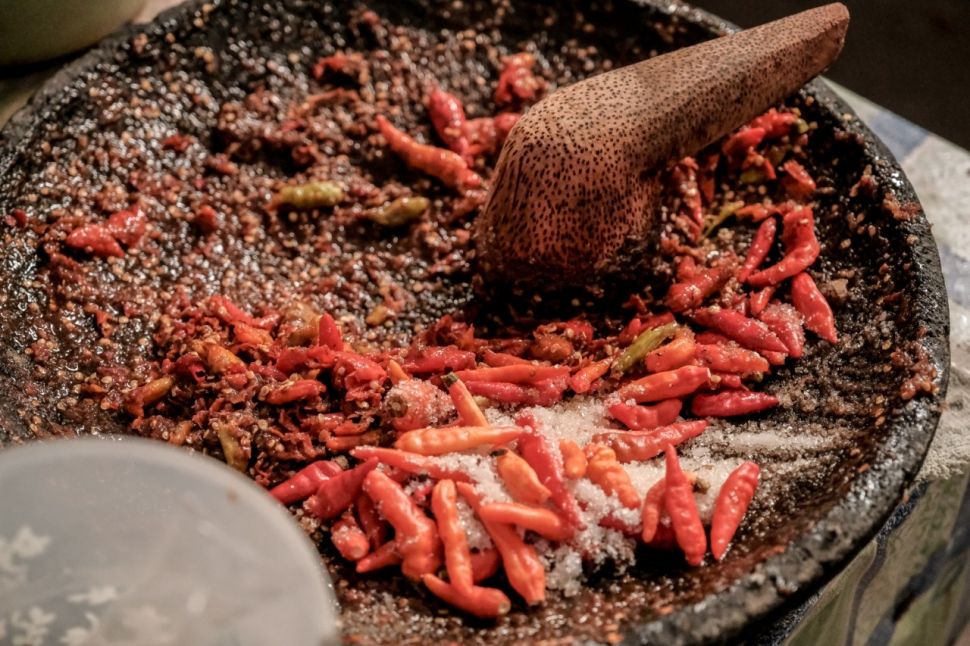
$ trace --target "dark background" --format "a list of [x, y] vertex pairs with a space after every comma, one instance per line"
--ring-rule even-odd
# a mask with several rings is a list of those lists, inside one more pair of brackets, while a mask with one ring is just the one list
[[[966, 148], [970, 148], [970, 0], [847, 0], [851, 19], [844, 52], [826, 76], [861, 95]], [[824, 4], [824, 0], [694, 0], [694, 4], [745, 28]]]

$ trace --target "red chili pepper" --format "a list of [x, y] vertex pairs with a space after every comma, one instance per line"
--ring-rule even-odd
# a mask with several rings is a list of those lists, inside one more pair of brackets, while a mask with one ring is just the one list
[[794, 307], [804, 318], [806, 328], [814, 332], [824, 339], [834, 344], [838, 342], [838, 338], [833, 313], [827, 301], [810, 275], [806, 273], [802, 273], [794, 277], [791, 286], [791, 296]]
[[682, 408], [682, 401], [678, 399], [669, 399], [652, 406], [632, 405], [620, 402], [612, 404], [608, 408], [610, 415], [632, 430], [647, 430], [669, 425], [675, 421]]
[[738, 274], [738, 280], [742, 283], [746, 281], [753, 271], [759, 267], [767, 256], [775, 240], [777, 229], [777, 224], [774, 218], [770, 218], [763, 221], [759, 227], [753, 239], [744, 262]]
[[436, 133], [448, 148], [466, 160], [470, 160], [469, 149], [469, 140], [465, 135], [466, 115], [461, 102], [456, 96], [437, 88], [430, 94], [428, 108], [431, 121]]
[[398, 469], [413, 475], [427, 476], [436, 479], [450, 479], [458, 481], [470, 481], [469, 477], [462, 472], [441, 467], [435, 459], [426, 456], [390, 448], [371, 446], [360, 446], [351, 450], [350, 454], [359, 460], [367, 460], [376, 459], [382, 464]]
[[712, 373], [711, 383], [708, 390], [741, 389], [744, 387], [741, 375], [728, 373]]
[[492, 155], [499, 151], [512, 128], [521, 116], [517, 113], [504, 113], [491, 117], [468, 120], [463, 131], [469, 142], [468, 152], [471, 156]]
[[816, 190], [816, 184], [804, 167], [795, 160], [791, 159], [783, 164], [782, 168], [788, 175], [781, 181], [787, 193], [796, 199], [803, 199], [811, 195]]
[[614, 450], [620, 462], [644, 461], [655, 457], [663, 451], [665, 446], [672, 445], [678, 445], [701, 434], [709, 424], [706, 420], [694, 420], [672, 424], [649, 431], [614, 431], [595, 434], [592, 438], [593, 442], [605, 444]]
[[387, 538], [387, 526], [378, 513], [376, 507], [371, 499], [365, 494], [361, 493], [356, 499], [355, 504], [358, 519], [361, 527], [370, 542], [371, 546], [375, 550], [386, 542]]
[[270, 494], [285, 506], [306, 498], [315, 493], [323, 482], [343, 472], [340, 466], [333, 461], [321, 460], [312, 463], [299, 471], [289, 478], [270, 490]]
[[707, 547], [707, 540], [697, 508], [692, 485], [680, 466], [675, 447], [669, 445], [664, 449], [666, 466], [665, 481], [664, 506], [671, 519], [678, 544], [682, 549], [689, 564], [697, 566], [702, 563]]
[[729, 417], [749, 414], [763, 411], [778, 405], [779, 401], [777, 397], [761, 392], [727, 390], [712, 394], [699, 394], [694, 397], [692, 404], [692, 413], [699, 417]]
[[697, 270], [692, 277], [681, 282], [674, 283], [669, 289], [664, 303], [675, 312], [682, 312], [700, 306], [705, 299], [722, 288], [732, 275], [732, 268], [729, 262], [723, 262], [711, 267]]
[[69, 247], [87, 252], [102, 258], [117, 257], [124, 257], [124, 252], [118, 242], [105, 225], [98, 224], [88, 224], [73, 230], [65, 239], [65, 244]]
[[765, 132], [765, 138], [774, 139], [784, 136], [790, 133], [793, 125], [797, 122], [798, 118], [796, 114], [789, 112], [779, 112], [775, 108], [771, 108], [765, 113], [752, 120], [748, 125], [752, 128], [762, 128]]
[[544, 83], [531, 72], [535, 64], [535, 57], [528, 53], [519, 53], [503, 59], [503, 68], [500, 73], [498, 82], [494, 97], [497, 105], [507, 104], [517, 101], [533, 101], [544, 87]]
[[680, 334], [668, 343], [648, 353], [644, 361], [648, 371], [654, 373], [669, 371], [683, 366], [693, 362], [696, 352], [696, 345], [693, 336], [689, 334]]
[[409, 136], [396, 128], [381, 114], [376, 117], [378, 127], [392, 151], [401, 157], [407, 165], [437, 178], [448, 186], [460, 190], [475, 188], [481, 185], [481, 177], [471, 170], [463, 158], [452, 151], [419, 143]]
[[[523, 598], [530, 605], [541, 603], [545, 598], [545, 570], [534, 548], [526, 543], [511, 525], [481, 520], [501, 556], [506, 576], [510, 584]], [[481, 498], [472, 486], [466, 483], [460, 483], [455, 486], [477, 515], [483, 505]]]
[[[749, 316], [758, 317], [768, 305], [778, 286], [770, 285], [750, 295], [749, 300]], [[784, 344], [784, 339], [781, 340]]]
[[325, 313], [320, 316], [317, 341], [318, 345], [328, 347], [333, 350], [342, 351], [344, 346], [340, 330], [332, 316], [327, 313]]
[[805, 338], [802, 324], [802, 317], [795, 308], [786, 304], [769, 304], [758, 316], [778, 337], [784, 344], [789, 355], [793, 358], [802, 358], [804, 351]]
[[309, 513], [322, 520], [329, 520], [340, 514], [352, 504], [361, 490], [362, 484], [368, 474], [378, 466], [378, 460], [373, 458], [351, 469], [344, 471], [322, 482], [315, 493], [304, 503], [304, 507]]
[[590, 391], [594, 382], [608, 372], [612, 363], [612, 358], [590, 363], [576, 371], [572, 376], [569, 381], [570, 388], [577, 394], [584, 394]]
[[355, 562], [360, 560], [370, 552], [370, 545], [366, 535], [361, 529], [354, 517], [352, 509], [348, 509], [332, 527], [330, 535], [334, 545], [345, 559]]
[[753, 222], [757, 223], [762, 221], [772, 215], [771, 211], [762, 204], [751, 204], [743, 207], [738, 210], [735, 215], [740, 218], [750, 217]]
[[700, 325], [711, 328], [737, 342], [744, 347], [755, 350], [766, 350], [776, 352], [786, 352], [786, 347], [781, 341], [765, 324], [758, 320], [749, 318], [743, 314], [733, 310], [721, 308], [703, 308], [694, 312], [693, 319]]
[[684, 366], [673, 370], [649, 375], [624, 386], [618, 392], [621, 401], [632, 399], [638, 403], [659, 401], [667, 399], [679, 398], [691, 394], [710, 380], [710, 371], [706, 368], [698, 366]]
[[711, 526], [711, 551], [716, 560], [722, 559], [753, 498], [758, 483], [760, 471], [758, 465], [752, 462], [745, 462], [733, 471], [725, 481], [720, 490], [714, 505]]
[[497, 352], [487, 349], [483, 353], [483, 360], [488, 366], [495, 367], [502, 367], [516, 365], [535, 365], [530, 361], [514, 355], [503, 352]]
[[814, 231], [814, 218], [810, 207], [803, 207], [784, 216], [782, 237], [787, 253], [778, 263], [749, 276], [747, 283], [758, 288], [777, 284], [786, 279], [794, 276], [808, 268], [817, 259], [821, 248]]
[[522, 456], [533, 468], [543, 484], [550, 492], [550, 499], [563, 516], [573, 527], [581, 529], [585, 527], [580, 515], [578, 503], [570, 490], [566, 487], [561, 456], [540, 429], [538, 421], [530, 414], [521, 414], [516, 420], [517, 424], [525, 428], [518, 441], [519, 450]]
[[474, 367], [476, 362], [475, 353], [460, 350], [454, 346], [443, 346], [424, 349], [419, 356], [404, 362], [403, 367], [409, 374], [424, 374], [460, 370]]
[[356, 573], [365, 573], [391, 566], [399, 565], [402, 561], [396, 541], [392, 539], [375, 549], [356, 563]]
[[558, 379], [536, 383], [536, 387], [526, 387], [518, 384], [477, 381], [468, 383], [467, 387], [472, 394], [485, 397], [497, 402], [533, 406], [550, 406], [561, 400], [563, 392], [566, 388], [565, 379], [560, 386]]
[[402, 571], [409, 579], [420, 579], [422, 575], [435, 572], [441, 563], [441, 544], [435, 523], [414, 503], [401, 486], [381, 471], [372, 469], [363, 481], [363, 490], [374, 502], [379, 512], [395, 528], [395, 542], [402, 559]]
[[746, 155], [748, 150], [757, 146], [764, 138], [766, 133], [764, 128], [744, 126], [739, 130], [728, 138], [722, 146], [722, 153], [729, 158], [742, 158]]
[[733, 343], [728, 345], [714, 344], [698, 344], [696, 350], [697, 358], [701, 365], [708, 367], [713, 371], [744, 374], [763, 373], [768, 372], [770, 367], [768, 361], [758, 353], [741, 347]]

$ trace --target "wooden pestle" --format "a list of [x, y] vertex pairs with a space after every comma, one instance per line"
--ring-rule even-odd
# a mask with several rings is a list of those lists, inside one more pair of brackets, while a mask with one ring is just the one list
[[477, 220], [475, 235], [480, 270], [487, 280], [514, 285], [569, 287], [588, 285], [626, 265], [620, 255], [650, 254], [650, 235], [656, 221], [660, 171], [671, 161], [694, 153], [780, 102], [830, 65], [841, 51], [849, 18], [845, 5], [834, 3], [604, 73], [556, 91], [532, 107], [512, 129], [499, 158], [485, 207]]

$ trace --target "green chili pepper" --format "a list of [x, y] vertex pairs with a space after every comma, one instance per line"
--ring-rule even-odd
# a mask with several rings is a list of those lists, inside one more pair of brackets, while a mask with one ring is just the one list
[[702, 240], [707, 238], [712, 232], [726, 220], [734, 215], [738, 210], [744, 206], [744, 201], [736, 201], [727, 203], [722, 206], [718, 215], [711, 219], [701, 238]]
[[640, 361], [650, 352], [657, 348], [667, 339], [673, 336], [679, 327], [675, 322], [643, 331], [617, 358], [612, 365], [612, 372], [623, 373]]
[[287, 186], [281, 189], [274, 198], [273, 202], [278, 205], [285, 204], [298, 209], [305, 209], [336, 206], [343, 198], [343, 191], [336, 183], [328, 181], [313, 181], [301, 185]]
[[758, 168], [749, 168], [741, 173], [739, 180], [741, 184], [754, 184], [762, 182], [765, 178], [764, 172]]
[[430, 202], [426, 197], [414, 196], [410, 197], [401, 197], [368, 213], [368, 217], [373, 221], [383, 226], [396, 227], [404, 225], [421, 216], [429, 208]]

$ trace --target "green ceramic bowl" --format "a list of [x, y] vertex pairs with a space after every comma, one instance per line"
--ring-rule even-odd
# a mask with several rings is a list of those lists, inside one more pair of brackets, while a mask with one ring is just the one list
[[63, 55], [83, 48], [94, 43], [133, 17], [144, 4], [146, 0], [0, 0], [0, 67], [35, 62]]

